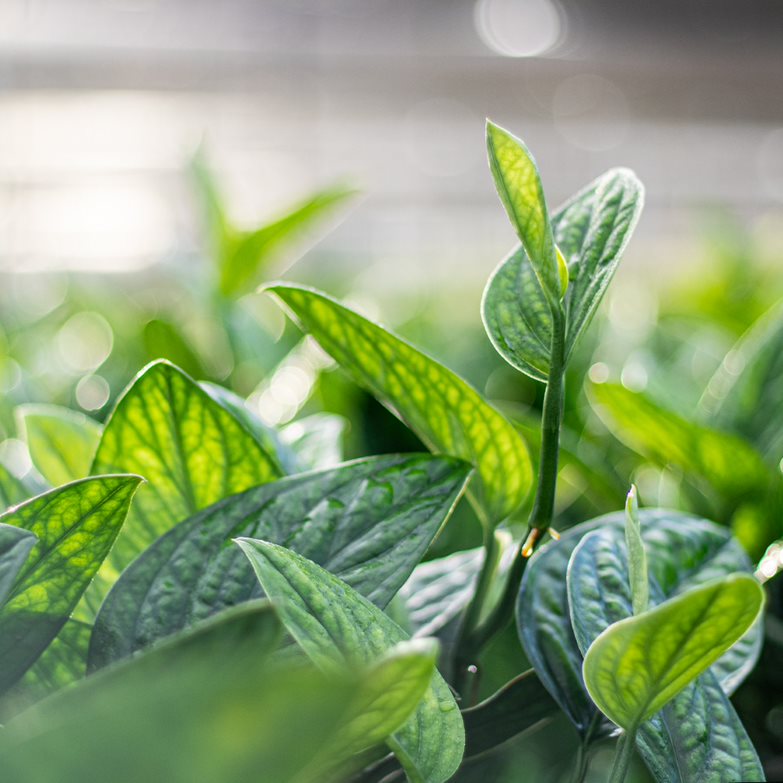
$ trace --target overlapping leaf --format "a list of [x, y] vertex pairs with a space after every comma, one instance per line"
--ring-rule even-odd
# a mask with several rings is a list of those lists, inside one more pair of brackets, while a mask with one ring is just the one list
[[644, 394], [630, 391], [618, 384], [594, 384], [590, 391], [596, 410], [617, 439], [661, 466], [674, 465], [692, 477], [705, 481], [719, 493], [733, 497], [764, 489], [769, 478], [769, 473], [761, 457], [747, 442], [736, 436], [697, 424], [659, 406]]
[[229, 542], [239, 536], [264, 538], [296, 550], [336, 574], [378, 606], [384, 607], [404, 582], [443, 525], [464, 488], [471, 467], [456, 458], [421, 455], [371, 457], [333, 469], [290, 478], [264, 485], [227, 499], [184, 521], [152, 545], [124, 572], [100, 609], [91, 646], [90, 665], [92, 669], [131, 653], [235, 603], [246, 600], [258, 592], [257, 580], [242, 553]]
[[467, 383], [438, 363], [399, 338], [321, 293], [299, 286], [278, 283], [269, 289], [287, 306], [301, 324], [342, 367], [399, 415], [419, 436], [431, 450], [460, 457], [476, 466], [477, 474], [471, 488], [487, 524], [496, 525], [519, 507], [526, 497], [532, 484], [532, 468], [526, 446], [511, 424]]
[[48, 488], [31, 470], [22, 478], [18, 477], [4, 465], [0, 461], [0, 512], [42, 493]]
[[111, 554], [109, 566], [102, 571], [104, 591], [117, 574], [161, 535], [179, 522], [227, 496], [275, 479], [281, 474], [277, 462], [259, 444], [228, 410], [212, 399], [200, 386], [171, 364], [162, 361], [151, 364], [141, 372], [119, 400], [105, 427], [92, 468], [92, 473], [131, 472], [142, 474], [148, 482], [139, 492], [126, 524]]
[[101, 425], [87, 416], [67, 408], [51, 405], [22, 405], [17, 408], [17, 415], [28, 446], [33, 463], [42, 476], [54, 487], [88, 476], [101, 434]]
[[[751, 742], [730, 702], [717, 676], [724, 675], [723, 685], [731, 687], [741, 678], [743, 671], [726, 671], [726, 664], [739, 655], [741, 645], [745, 650], [744, 673], [753, 665], [758, 652], [756, 643], [749, 651], [741, 640], [706, 672], [682, 691], [657, 715], [640, 725], [636, 738], [637, 748], [658, 783], [688, 783], [692, 780], [759, 780], [761, 768]], [[629, 585], [626, 552], [622, 544], [622, 534], [618, 527], [604, 527], [587, 534], [574, 551], [568, 571], [568, 583], [571, 618], [580, 649], [584, 653], [603, 630], [613, 623], [632, 616], [633, 610]], [[709, 576], [722, 568], [710, 569], [712, 558], [717, 562], [726, 558], [726, 549], [719, 549], [705, 561], [707, 567], [699, 570]], [[664, 594], [654, 579], [650, 584], [655, 602], [660, 602]], [[759, 633], [751, 634], [759, 641]]]
[[129, 505], [140, 481], [138, 476], [100, 476], [71, 483], [28, 501], [0, 517], [2, 523], [28, 530], [37, 537], [37, 542], [19, 573], [0, 613], [0, 659], [4, 662], [0, 673], [0, 693], [13, 685], [34, 662], [60, 630], [107, 555], [127, 514]]
[[28, 530], [6, 524], [0, 524], [0, 607], [4, 603], [18, 574], [28, 557], [37, 540], [36, 536]]
[[[250, 560], [266, 593], [278, 606], [278, 610], [286, 628], [317, 666], [331, 670], [337, 665], [371, 665], [392, 646], [405, 639], [405, 633], [380, 610], [339, 579], [310, 561], [288, 550], [271, 543], [241, 538], [238, 543]], [[411, 780], [420, 783], [443, 783], [453, 775], [460, 763], [464, 749], [464, 726], [453, 695], [444, 680], [436, 673], [415, 712], [387, 741]]]

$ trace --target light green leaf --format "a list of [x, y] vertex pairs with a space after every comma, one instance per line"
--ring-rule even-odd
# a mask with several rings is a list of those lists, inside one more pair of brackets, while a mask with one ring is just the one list
[[592, 699], [605, 715], [622, 728], [633, 731], [645, 720], [650, 718], [729, 649], [753, 624], [762, 608], [765, 593], [752, 576], [738, 574], [692, 589], [644, 613], [613, 624], [596, 639], [586, 653], [583, 666], [584, 681]]
[[25, 437], [33, 463], [43, 477], [53, 486], [58, 486], [87, 476], [101, 436], [101, 425], [85, 415], [67, 408], [51, 405], [30, 404], [19, 406], [16, 410], [20, 428]]
[[92, 467], [92, 473], [133, 472], [144, 476], [148, 483], [140, 489], [126, 524], [100, 576], [101, 582], [92, 596], [93, 606], [125, 567], [160, 536], [179, 522], [223, 498], [277, 478], [281, 474], [275, 461], [231, 414], [181, 371], [169, 363], [161, 361], [148, 365], [134, 380], [119, 400], [106, 425]]
[[590, 390], [596, 411], [615, 436], [629, 447], [661, 466], [674, 465], [693, 478], [706, 482], [717, 493], [733, 498], [757, 491], [763, 491], [769, 479], [769, 473], [760, 455], [745, 441], [733, 435], [699, 425], [661, 407], [643, 394], [630, 391], [618, 384], [593, 384]]
[[347, 751], [346, 755], [354, 754], [383, 742], [405, 723], [427, 691], [436, 672], [436, 665], [439, 649], [438, 643], [431, 639], [418, 639], [396, 644], [371, 665], [367, 672], [367, 684], [358, 694], [352, 708], [356, 715], [341, 731], [338, 741]]
[[29, 531], [7, 524], [0, 524], [0, 608], [5, 601], [18, 574], [28, 557], [37, 540], [35, 535]]
[[[405, 633], [380, 610], [339, 579], [303, 557], [271, 543], [239, 538], [238, 543], [250, 560], [266, 593], [276, 603], [285, 627], [319, 668], [331, 670], [338, 664], [351, 666], [372, 664], [392, 646], [405, 639]], [[462, 758], [464, 747], [464, 726], [453, 695], [442, 677], [436, 673], [423, 699], [412, 716], [387, 741], [413, 783], [443, 783], [454, 774]]]
[[311, 669], [276, 665], [269, 659], [280, 638], [280, 625], [267, 602], [254, 602], [221, 614], [197, 628], [36, 705], [5, 727], [0, 738], [0, 761], [6, 778], [21, 783], [81, 783], [88, 780], [110, 780], [114, 783], [166, 780], [170, 782], [263, 780], [278, 783], [294, 783], [311, 760], [327, 749], [361, 683], [347, 677], [331, 681]]
[[741, 435], [750, 442], [775, 466], [783, 456], [783, 418], [779, 413], [779, 402], [783, 393], [783, 303], [779, 303], [759, 318], [731, 349], [710, 381], [699, 404], [702, 412], [717, 426]]
[[437, 362], [394, 335], [319, 292], [299, 286], [278, 283], [269, 289], [288, 307], [302, 326], [361, 385], [368, 389], [405, 421], [432, 451], [458, 456], [476, 466], [478, 473], [470, 488], [486, 524], [495, 526], [519, 507], [525, 499], [532, 485], [532, 467], [526, 445], [512, 425], [463, 380]]
[[35, 661], [63, 626], [111, 548], [124, 521], [132, 498], [141, 480], [138, 476], [102, 476], [80, 480], [50, 491], [15, 508], [0, 517], [0, 522], [28, 530], [39, 539], [18, 575], [0, 614], [0, 660], [4, 661], [0, 674], [0, 694], [15, 683]]
[[649, 603], [649, 583], [647, 558], [642, 537], [638, 510], [637, 489], [632, 485], [626, 500], [626, 513], [625, 538], [628, 554], [628, 567], [630, 588], [632, 597], [633, 614], [639, 614], [647, 610]]
[[[574, 196], [555, 213], [552, 219], [555, 240], [569, 270], [569, 280], [563, 303], [566, 314], [565, 354], [567, 360], [592, 318], [618, 266], [621, 256], [638, 220], [643, 205], [643, 188], [631, 171], [613, 168]], [[496, 349], [512, 366], [540, 381], [547, 381], [552, 337], [552, 318], [550, 304], [543, 291], [524, 248], [519, 246], [496, 268], [486, 287], [482, 303], [482, 315], [487, 333]]]
[[320, 413], [297, 420], [283, 427], [280, 432], [280, 440], [294, 455], [299, 470], [310, 470], [332, 467], [340, 463], [343, 459], [342, 439], [348, 423], [342, 416]]
[[228, 498], [176, 526], [157, 541], [124, 571], [98, 612], [90, 653], [91, 670], [145, 647], [224, 608], [246, 600], [259, 592], [258, 580], [243, 553], [229, 542], [237, 536], [268, 539], [299, 552], [337, 575], [380, 608], [385, 607], [422, 557], [444, 524], [465, 487], [470, 467], [454, 458], [425, 455], [389, 456], [367, 458], [332, 469], [277, 481]]
[[0, 461], [0, 512], [42, 493], [48, 488], [43, 481], [36, 476], [32, 470], [20, 479]]
[[[759, 762], [752, 744], [717, 677], [725, 661], [726, 655], [680, 693], [657, 715], [640, 725], [635, 741], [642, 757], [658, 783], [688, 783], [695, 780], [727, 781], [763, 779]], [[615, 526], [605, 526], [586, 534], [572, 556], [568, 572], [569, 600], [572, 620], [580, 648], [585, 653], [598, 635], [613, 623], [632, 616], [633, 608], [628, 579], [628, 563], [620, 532]], [[717, 550], [705, 555], [702, 565], [711, 571], [710, 559], [721, 560], [725, 550]], [[663, 601], [663, 592], [654, 580], [652, 585], [655, 601]], [[695, 536], [683, 525], [685, 540], [693, 540]], [[753, 666], [757, 652], [750, 649], [748, 663]], [[670, 545], [675, 548], [678, 542], [670, 539]], [[736, 650], [742, 646], [742, 641], [731, 649]], [[707, 739], [694, 742], [694, 737]], [[702, 538], [702, 546], [709, 544]]]
[[486, 133], [489, 164], [499, 196], [519, 237], [541, 287], [552, 301], [557, 302], [563, 293], [558, 268], [554, 238], [538, 169], [532, 155], [522, 141], [494, 123], [487, 121]]

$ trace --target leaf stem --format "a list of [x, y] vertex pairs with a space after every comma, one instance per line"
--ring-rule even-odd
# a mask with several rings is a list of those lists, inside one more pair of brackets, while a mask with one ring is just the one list
[[624, 783], [626, 778], [634, 750], [635, 743], [636, 727], [630, 727], [627, 731], [622, 734], [618, 743], [612, 768], [609, 779], [609, 783]]

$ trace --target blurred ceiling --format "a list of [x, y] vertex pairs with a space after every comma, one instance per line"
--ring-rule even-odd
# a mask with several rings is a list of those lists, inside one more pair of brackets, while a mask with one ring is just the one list
[[331, 262], [357, 269], [407, 268], [423, 280], [452, 274], [456, 264], [466, 277], [483, 277], [514, 238], [494, 195], [483, 155], [483, 118], [489, 115], [524, 137], [537, 156], [553, 204], [611, 165], [634, 167], [648, 186], [648, 208], [634, 253], [638, 260], [685, 262], [698, 238], [700, 209], [716, 205], [779, 238], [783, 198], [783, 3], [774, 0], [663, 0], [631, 3], [618, 0], [231, 0], [0, 0], [0, 267], [28, 270], [69, 267], [112, 271], [148, 266], [163, 258], [194, 253], [197, 234], [183, 170], [194, 149], [203, 141], [240, 219], [250, 221], [269, 216], [318, 185], [347, 177], [363, 186], [367, 198], [322, 246]]

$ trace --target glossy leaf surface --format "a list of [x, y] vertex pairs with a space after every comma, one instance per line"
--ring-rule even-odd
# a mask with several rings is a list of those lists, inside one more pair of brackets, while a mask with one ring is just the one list
[[278, 284], [269, 289], [289, 308], [299, 322], [344, 369], [401, 417], [432, 451], [459, 456], [477, 467], [477, 474], [471, 485], [471, 493], [476, 499], [487, 524], [496, 525], [520, 506], [532, 486], [532, 468], [526, 445], [511, 424], [468, 384], [445, 367], [389, 332], [319, 292], [298, 286]]
[[763, 589], [752, 576], [739, 574], [700, 586], [679, 595], [644, 613], [613, 624], [594, 641], [586, 653], [583, 666], [584, 681], [592, 699], [606, 716], [622, 728], [633, 729], [656, 713], [687, 685], [707, 669], [746, 632], [757, 618], [764, 600]]
[[147, 482], [139, 491], [127, 523], [111, 553], [110, 564], [101, 574], [109, 585], [119, 572], [159, 537], [177, 523], [225, 497], [277, 478], [281, 474], [274, 460], [230, 413], [180, 370], [166, 362], [156, 362], [143, 369], [118, 402], [105, 427], [92, 468], [92, 473], [131, 472], [143, 475]]
[[18, 574], [28, 557], [37, 540], [35, 535], [27, 530], [7, 524], [0, 524], [0, 608], [5, 601], [11, 589]]
[[101, 435], [101, 425], [87, 416], [63, 407], [48, 405], [24, 405], [17, 408], [17, 415], [27, 443], [33, 463], [42, 476], [54, 487], [88, 476]]
[[0, 613], [0, 658], [4, 662], [0, 674], [0, 693], [12, 685], [35, 661], [60, 630], [110, 550], [127, 515], [130, 502], [140, 482], [138, 476], [102, 476], [78, 481], [53, 490], [9, 511], [0, 518], [3, 523], [28, 530], [37, 537], [37, 542], [18, 576]]
[[643, 394], [630, 391], [619, 385], [606, 383], [591, 386], [591, 393], [597, 412], [616, 437], [628, 446], [661, 466], [674, 465], [693, 477], [705, 481], [718, 492], [730, 496], [737, 496], [763, 489], [768, 479], [768, 471], [760, 455], [745, 441], [733, 435], [704, 427], [663, 408]]
[[230, 541], [237, 536], [261, 538], [292, 548], [335, 574], [383, 609], [425, 553], [463, 491], [470, 469], [467, 464], [453, 458], [424, 455], [391, 456], [364, 459], [333, 469], [277, 481], [229, 498], [179, 524], [145, 551], [121, 576], [98, 613], [90, 654], [90, 668], [99, 667], [142, 648], [224, 608], [246, 600], [258, 593], [258, 582], [248, 561]]
[[[336, 665], [371, 665], [392, 646], [405, 639], [405, 633], [380, 610], [339, 579], [308, 560], [282, 547], [258, 540], [240, 539], [238, 543], [250, 560], [266, 593], [276, 603], [285, 627], [317, 666], [330, 670]], [[418, 783], [442, 783], [453, 775], [460, 763], [464, 749], [464, 726], [454, 698], [446, 682], [436, 672], [428, 689], [413, 715], [388, 740], [388, 744], [402, 764], [411, 780]]]

